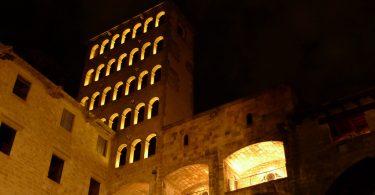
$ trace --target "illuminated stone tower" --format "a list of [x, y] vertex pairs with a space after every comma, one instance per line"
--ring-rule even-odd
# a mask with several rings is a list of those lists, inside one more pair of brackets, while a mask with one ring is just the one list
[[191, 28], [173, 4], [169, 2], [164, 2], [91, 39], [87, 59], [85, 63], [78, 99], [84, 107], [117, 133], [112, 143], [111, 158], [113, 168], [121, 168], [154, 155], [156, 159], [160, 145], [156, 140], [161, 134], [162, 127], [173, 123], [192, 115], [193, 111], [193, 97], [192, 80], [193, 40]]

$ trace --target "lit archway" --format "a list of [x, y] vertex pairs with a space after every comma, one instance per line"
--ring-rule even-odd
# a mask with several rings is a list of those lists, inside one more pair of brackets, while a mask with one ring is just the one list
[[137, 90], [141, 90], [141, 89], [146, 87], [148, 84], [148, 71], [146, 70], [142, 72], [141, 72], [138, 78], [138, 81]]
[[148, 42], [146, 43], [142, 46], [141, 59], [142, 60], [143, 60], [147, 57], [151, 55], [151, 44], [152, 43]]
[[151, 82], [150, 82], [152, 86], [155, 83], [160, 81], [161, 79], [161, 70], [162, 66], [161, 65], [157, 65], [153, 67], [151, 74]]
[[154, 133], [152, 134], [151, 134], [146, 138], [145, 142], [145, 146], [144, 157], [145, 159], [156, 154], [156, 134]]
[[129, 64], [127, 65], [131, 66], [133, 63], [137, 62], [138, 59], [139, 61], [139, 51], [138, 53], [139, 49], [138, 48], [134, 48], [130, 53], [129, 60]]
[[129, 127], [131, 124], [131, 111], [133, 111], [129, 108], [127, 108], [123, 111], [121, 119], [121, 124], [120, 128], [123, 129]]
[[134, 140], [131, 146], [130, 156], [129, 159], [129, 163], [132, 163], [141, 159], [141, 145], [142, 147], [141, 140], [139, 139], [135, 139], [137, 140]]
[[164, 37], [162, 36], [160, 36], [156, 38], [154, 42], [153, 50], [153, 54], [156, 54], [163, 49], [164, 45]]
[[109, 49], [108, 43], [109, 45], [109, 40], [107, 39], [103, 41], [101, 45], [100, 52], [100, 54], [102, 54]]
[[95, 108], [99, 106], [99, 97], [100, 93], [99, 92], [95, 92], [91, 97], [90, 106], [89, 105], [89, 110], [93, 110]]
[[138, 36], [141, 32], [141, 26], [142, 24], [141, 23], [137, 23], [133, 28], [132, 39], [133, 37], [133, 39], [137, 37], [135, 36]]
[[159, 98], [157, 97], [153, 97], [149, 102], [148, 107], [147, 118], [150, 119], [153, 117], [157, 116], [159, 111]]
[[204, 194], [209, 194], [209, 172], [208, 165], [204, 164], [195, 164], [180, 168], [173, 172], [167, 175], [164, 180], [165, 187], [164, 192], [165, 195], [171, 195]]
[[127, 55], [126, 53], [122, 53], [124, 54], [120, 55], [119, 60], [118, 58], [117, 71], [119, 71], [123, 68], [122, 67], [125, 63]]
[[127, 145], [125, 144], [123, 144], [119, 146], [117, 151], [115, 164], [115, 168], [117, 168], [126, 164], [127, 152]]
[[93, 79], [93, 75], [94, 69], [90, 69], [87, 73], [85, 79], [84, 86], [85, 86], [89, 85], [92, 81]]
[[136, 107], [135, 109], [134, 120], [134, 125], [139, 124], [137, 123], [143, 122], [144, 118], [145, 110], [145, 103], [141, 102], [143, 103], [139, 103]]
[[159, 12], [156, 16], [155, 27], [157, 27], [162, 24], [163, 24], [164, 21], [165, 23], [165, 13], [166, 12], [163, 11]]
[[122, 34], [121, 40], [121, 44], [125, 43], [126, 41], [130, 40], [130, 36], [131, 38], [130, 33], [131, 30], [128, 28], [129, 29], [125, 29]]
[[98, 53], [99, 45], [97, 44], [93, 46], [90, 53], [90, 58], [88, 59], [92, 59], [97, 56], [99, 52]]
[[104, 64], [100, 64], [97, 68], [95, 76], [95, 81], [97, 81], [102, 78], [104, 74], [105, 74], [103, 70], [105, 66]]
[[112, 49], [116, 46], [119, 41], [119, 39], [120, 35], [118, 34], [117, 34], [113, 36], [111, 42], [110, 49]]
[[103, 91], [101, 99], [101, 105], [104, 105], [109, 102], [111, 98], [109, 97], [111, 97], [110, 93], [111, 89], [111, 87], [106, 87]]
[[150, 24], [153, 20], [152, 16], [151, 18], [150, 16], [149, 19], [148, 17], [144, 23], [144, 27], [143, 32], [146, 33], [150, 28], [151, 27], [153, 26]]
[[88, 103], [89, 97], [85, 96], [87, 97], [83, 97], [81, 100], [81, 102], [80, 102], [82, 106], [86, 109], [88, 108]]
[[225, 183], [227, 184], [227, 191], [231, 191], [247, 187], [266, 182], [287, 177], [287, 173], [285, 163], [286, 163], [283, 143], [280, 141], [267, 141], [254, 144], [243, 148], [233, 153], [227, 157], [224, 161], [224, 167], [226, 179]]
[[115, 59], [111, 59], [111, 61], [110, 59], [107, 65], [106, 72], [106, 74], [104, 75], [108, 76], [113, 73], [114, 69], [115, 71], [115, 67], [113, 67], [113, 65], [116, 60]]
[[108, 124], [109, 128], [110, 128], [115, 131], [117, 131], [118, 125], [119, 115], [118, 113], [114, 113], [110, 118]]
[[123, 96], [124, 96], [124, 85], [122, 81], [121, 81], [117, 83], [116, 84], [114, 90], [112, 99], [113, 101], [119, 99]]

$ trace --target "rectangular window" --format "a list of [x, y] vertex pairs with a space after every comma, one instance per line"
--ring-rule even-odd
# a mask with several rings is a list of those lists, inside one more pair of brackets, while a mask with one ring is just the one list
[[66, 129], [66, 130], [71, 131], [73, 124], [75, 116], [75, 115], [68, 111], [69, 110], [64, 109], [63, 112], [60, 123], [60, 127], [61, 126]]
[[60, 183], [62, 173], [64, 165], [64, 160], [61, 159], [55, 155], [52, 155], [52, 157], [50, 165], [48, 174], [48, 178], [49, 178], [54, 181], [58, 183]]
[[100, 189], [100, 183], [94, 179], [92, 177], [90, 180], [90, 183], [88, 195], [99, 195]]
[[16, 132], [14, 129], [3, 123], [0, 123], [0, 151], [4, 153], [5, 154], [10, 155], [10, 154], [15, 136]]
[[107, 145], [108, 141], [104, 139], [104, 138], [99, 135], [98, 137], [97, 144], [97, 152], [104, 156], [106, 156], [107, 149]]
[[13, 93], [19, 97], [25, 100], [26, 100], [30, 87], [31, 83], [26, 80], [20, 76], [18, 75], [15, 83], [13, 89]]
[[330, 128], [330, 131], [333, 142], [334, 141], [345, 139], [369, 132], [369, 128], [367, 122], [363, 113], [353, 115], [349, 116], [329, 122], [328, 124]]

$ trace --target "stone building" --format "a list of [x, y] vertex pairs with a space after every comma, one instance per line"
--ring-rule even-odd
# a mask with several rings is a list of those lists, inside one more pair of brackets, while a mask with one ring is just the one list
[[193, 30], [180, 11], [168, 0], [91, 39], [77, 102], [26, 63], [7, 46], [0, 46], [0, 73], [1, 77], [0, 110], [0, 194], [91, 194], [137, 195], [144, 194], [167, 195], [312, 194], [373, 194], [375, 190], [372, 177], [375, 173], [374, 163], [375, 159], [375, 90], [369, 90], [343, 98], [315, 109], [301, 112], [298, 108], [298, 100], [290, 86], [281, 86], [268, 89], [193, 116], [192, 72], [193, 68]]

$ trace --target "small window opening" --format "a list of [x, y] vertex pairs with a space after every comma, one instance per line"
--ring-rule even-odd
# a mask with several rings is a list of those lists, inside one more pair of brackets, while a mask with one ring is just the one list
[[189, 139], [188, 135], [184, 135], [184, 146], [187, 146], [189, 143]]
[[365, 117], [363, 113], [359, 113], [357, 114], [356, 114], [339, 119], [331, 121], [328, 124], [330, 128], [330, 130], [331, 136], [333, 141], [338, 141], [349, 138], [357, 136], [362, 134], [369, 133], [369, 127]]
[[100, 183], [94, 179], [92, 177], [90, 180], [89, 190], [88, 195], [99, 195], [100, 189]]
[[155, 71], [154, 82], [155, 83], [160, 81], [161, 79], [161, 68], [159, 68], [159, 69]]
[[73, 130], [72, 129], [75, 116], [74, 114], [73, 114], [69, 111], [65, 109], [64, 108], [62, 115], [60, 123], [60, 126], [69, 131]]
[[143, 105], [140, 109], [139, 107], [138, 114], [138, 123], [140, 123], [144, 121], [145, 109], [145, 108]]
[[4, 153], [5, 154], [10, 155], [10, 154], [13, 144], [16, 132], [14, 129], [3, 123], [0, 123], [0, 151]]
[[151, 113], [151, 117], [154, 117], [158, 115], [159, 105], [159, 101], [155, 101], [152, 105]]
[[25, 100], [26, 100], [30, 87], [31, 83], [26, 80], [20, 76], [18, 75], [15, 83], [13, 89], [13, 93], [19, 97]]
[[136, 83], [134, 79], [130, 84], [129, 89], [129, 94], [128, 92], [129, 95], [133, 93], [134, 92], [136, 88]]
[[129, 127], [131, 124], [131, 112], [128, 112], [125, 117], [125, 121], [124, 128]]
[[154, 138], [151, 138], [149, 142], [148, 157], [149, 157], [156, 154], [156, 137], [152, 137]]
[[117, 131], [118, 127], [119, 119], [119, 117], [117, 117], [113, 119], [112, 126], [112, 130]]
[[102, 155], [105, 156], [106, 156], [107, 150], [108, 141], [99, 135], [98, 137], [97, 144], [97, 152]]
[[62, 173], [64, 164], [64, 160], [61, 159], [55, 155], [52, 155], [52, 156], [51, 160], [48, 174], [48, 178], [49, 178], [54, 181], [58, 183], [60, 183]]
[[246, 117], [246, 119], [247, 125], [251, 125], [253, 122], [253, 117], [251, 113], [248, 113]]
[[141, 84], [141, 89], [145, 88], [146, 86], [147, 88], [148, 82], [148, 74], [147, 74], [143, 76]]

